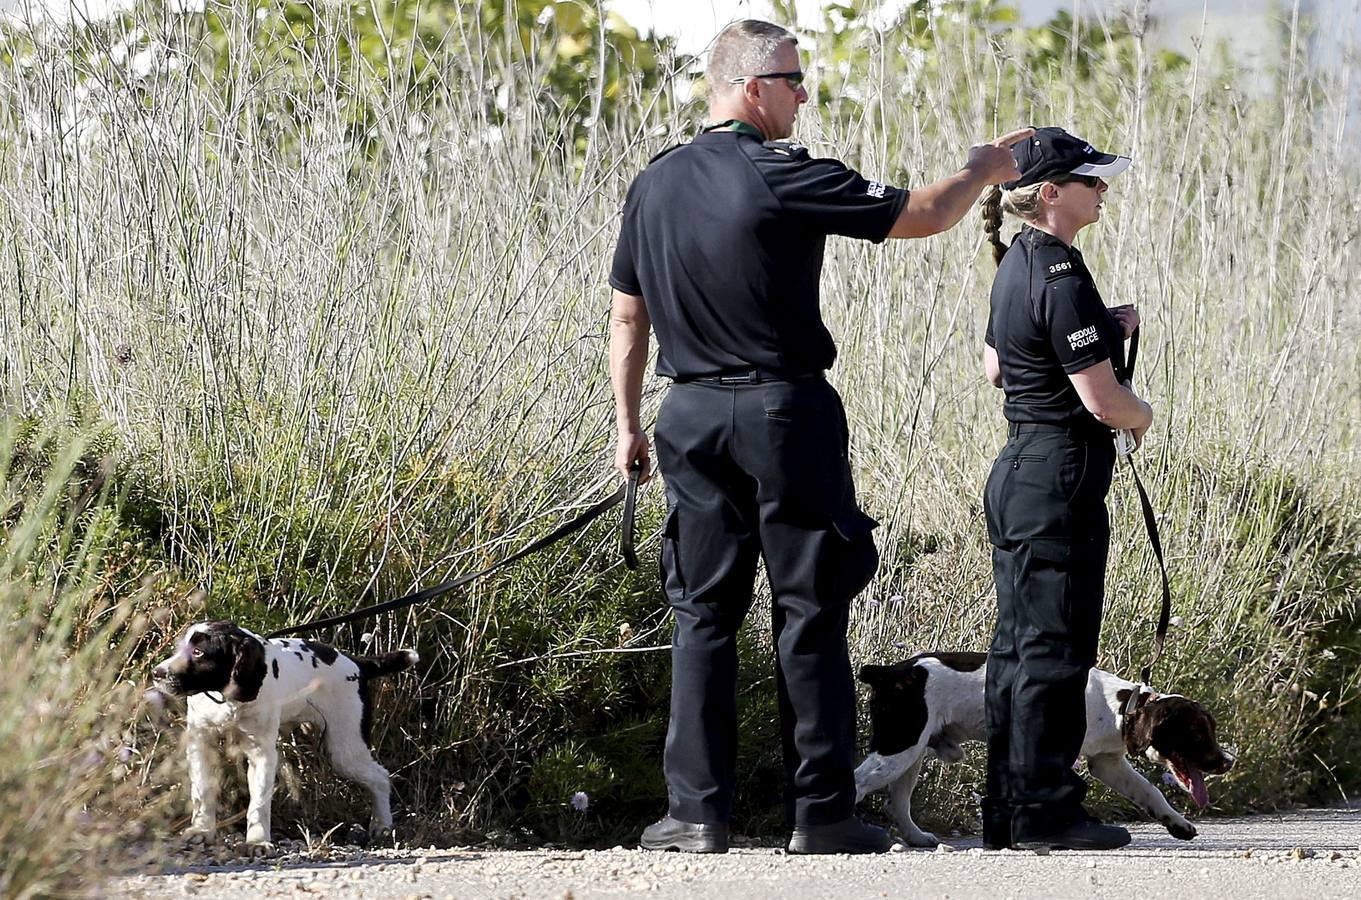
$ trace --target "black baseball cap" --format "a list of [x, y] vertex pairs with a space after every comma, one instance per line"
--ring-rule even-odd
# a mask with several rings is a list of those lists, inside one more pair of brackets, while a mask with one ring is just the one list
[[1033, 136], [1014, 145], [1012, 150], [1021, 178], [1001, 185], [1006, 191], [1028, 186], [1068, 174], [1108, 177], [1124, 171], [1132, 161], [1129, 157], [1099, 152], [1092, 145], [1059, 127], [1037, 127]]

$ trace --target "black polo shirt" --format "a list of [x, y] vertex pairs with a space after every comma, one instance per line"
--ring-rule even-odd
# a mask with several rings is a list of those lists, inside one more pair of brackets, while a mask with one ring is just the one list
[[991, 310], [985, 341], [997, 351], [1005, 395], [1004, 414], [1012, 422], [1104, 427], [1084, 406], [1068, 375], [1110, 359], [1118, 380], [1126, 380], [1123, 330], [1106, 307], [1078, 250], [1044, 232], [1025, 225], [1012, 243], [996, 273], [991, 294]]
[[660, 345], [657, 373], [680, 381], [756, 368], [792, 375], [821, 372], [832, 365], [837, 350], [821, 318], [819, 284], [826, 235], [838, 234], [879, 242], [886, 238], [909, 192], [867, 179], [834, 159], [813, 159], [803, 147], [784, 141], [764, 141], [744, 133], [712, 131], [655, 157], [628, 190], [609, 282], [616, 290], [643, 297]]

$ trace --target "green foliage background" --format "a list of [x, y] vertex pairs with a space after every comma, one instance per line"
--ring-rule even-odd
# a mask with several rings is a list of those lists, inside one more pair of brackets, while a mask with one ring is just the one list
[[[187, 14], [150, 2], [107, 22], [6, 30], [0, 46], [0, 396], [15, 445], [66, 448], [20, 478], [10, 455], [1, 510], [56, 482], [78, 500], [96, 479], [105, 521], [82, 596], [91, 623], [115, 608], [142, 622], [137, 639], [102, 660], [101, 677], [136, 686], [188, 622], [230, 617], [261, 631], [403, 593], [499, 559], [611, 488], [605, 275], [624, 189], [651, 154], [691, 134], [704, 112], [696, 63], [586, 2], [337, 2], [214, 2]], [[1286, 34], [1264, 79], [1239, 71], [1222, 49], [1187, 58], [1151, 49], [1142, 18], [1020, 27], [1010, 5], [976, 1], [911, 4], [890, 23], [868, 1], [827, 5], [824, 28], [800, 36], [816, 102], [803, 110], [798, 135], [815, 149], [912, 187], [953, 172], [968, 145], [1028, 122], [1062, 124], [1137, 158], [1083, 248], [1110, 302], [1139, 301], [1146, 324], [1143, 385], [1160, 415], [1142, 466], [1162, 509], [1181, 619], [1158, 679], [1216, 709], [1241, 765], [1213, 789], [1218, 812], [1340, 799], [1356, 786], [1357, 604], [1361, 572], [1361, 503], [1358, 499], [1357, 182], [1328, 80], [1308, 69], [1301, 30]], [[394, 780], [400, 832], [419, 841], [494, 834], [509, 840], [626, 841], [666, 804], [659, 763], [666, 720], [668, 622], [648, 541], [641, 572], [623, 570], [604, 525], [439, 604], [326, 636], [355, 651], [417, 646], [422, 672], [386, 686], [375, 739]], [[894, 247], [832, 242], [823, 283], [826, 314], [842, 350], [833, 378], [847, 399], [863, 504], [881, 521], [882, 571], [852, 614], [853, 658], [891, 661], [914, 649], [986, 647], [992, 591], [978, 494], [1000, 436], [998, 403], [977, 372], [989, 270], [973, 223], [936, 238]], [[780, 776], [768, 623], [760, 601], [743, 643], [739, 831], [780, 830]], [[1118, 484], [1103, 664], [1131, 674], [1148, 649], [1156, 585], [1133, 503]], [[150, 712], [125, 703], [102, 720], [134, 754], [121, 776], [149, 799], [147, 823], [162, 834], [183, 823], [177, 747]], [[358, 794], [290, 751], [293, 769], [275, 801], [278, 832], [317, 831], [360, 814]], [[978, 755], [949, 772], [929, 771], [919, 816], [927, 827], [973, 829]], [[7, 577], [27, 590], [65, 563], [61, 543], [37, 542]], [[642, 533], [655, 532], [661, 498], [652, 491], [641, 510]], [[100, 632], [75, 627], [57, 642], [77, 651]], [[22, 620], [31, 604], [8, 593], [4, 621]], [[1134, 813], [1103, 794], [1103, 812]]]

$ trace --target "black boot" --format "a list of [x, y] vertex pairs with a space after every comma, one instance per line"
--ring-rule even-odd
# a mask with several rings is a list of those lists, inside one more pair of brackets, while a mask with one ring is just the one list
[[640, 848], [650, 850], [672, 850], [697, 853], [726, 853], [728, 849], [729, 828], [725, 824], [703, 824], [683, 822], [668, 815], [661, 820], [647, 827], [641, 835]]
[[881, 853], [890, 850], [894, 842], [888, 832], [881, 828], [860, 822], [856, 817], [852, 816], [835, 823], [816, 826], [795, 826], [787, 851], [796, 854], [850, 854]]
[[1032, 850], [1041, 849], [1110, 850], [1125, 846], [1131, 839], [1130, 833], [1122, 827], [1104, 824], [1081, 809], [1077, 818], [1065, 827], [1055, 829], [1013, 828], [1013, 846], [1018, 849]]
[[1012, 834], [1012, 823], [1014, 808], [1009, 802], [985, 798], [981, 802], [983, 844], [985, 849], [992, 850], [1010, 849], [1013, 845]]

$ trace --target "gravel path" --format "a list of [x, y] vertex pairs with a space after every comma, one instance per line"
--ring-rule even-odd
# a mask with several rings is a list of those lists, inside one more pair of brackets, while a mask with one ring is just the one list
[[1201, 836], [1189, 843], [1173, 840], [1159, 826], [1135, 825], [1131, 846], [1109, 853], [982, 851], [977, 839], [959, 839], [951, 850], [898, 852], [872, 857], [795, 857], [773, 848], [737, 848], [723, 856], [702, 857], [617, 848], [603, 851], [459, 849], [410, 849], [371, 851], [302, 851], [253, 864], [166, 867], [164, 872], [121, 879], [110, 885], [112, 896], [149, 898], [189, 896], [235, 898], [320, 895], [330, 898], [455, 898], [473, 900], [496, 898], [613, 898], [637, 894], [658, 898], [722, 897], [742, 900], [881, 897], [939, 898], [1141, 898], [1258, 897], [1319, 899], [1361, 897], [1361, 812], [1361, 808], [1317, 810], [1196, 822]]

